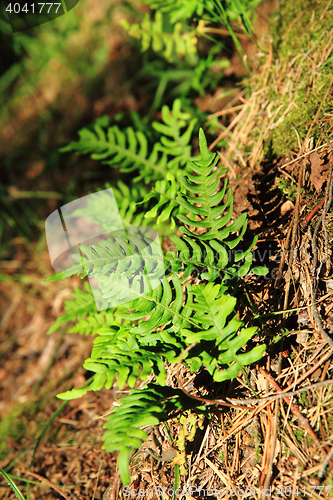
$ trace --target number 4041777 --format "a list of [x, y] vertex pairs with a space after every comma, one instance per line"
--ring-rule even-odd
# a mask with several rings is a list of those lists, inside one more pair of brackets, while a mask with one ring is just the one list
[[26, 3], [21, 9], [21, 5], [18, 3], [10, 3], [6, 8], [6, 12], [18, 14], [22, 12], [23, 13], [45, 13], [49, 14], [51, 12], [57, 14], [58, 10], [62, 3], [41, 3], [33, 4], [35, 3], [30, 4]]
[[[322, 485], [324, 486], [309, 486], [307, 490], [304, 486], [303, 486], [299, 488], [296, 486], [296, 488], [292, 491], [290, 486], [284, 487], [280, 486], [277, 490], [277, 494], [282, 496], [283, 498], [290, 497], [291, 497], [292, 494], [297, 496], [300, 494], [302, 494], [308, 498], [313, 496], [314, 494], [318, 492], [322, 493], [322, 497], [325, 498], [329, 497], [329, 494], [332, 488], [331, 486], [326, 486]], [[308, 489], [310, 489], [310, 493], [309, 495]], [[331, 499], [331, 494], [330, 497]]]

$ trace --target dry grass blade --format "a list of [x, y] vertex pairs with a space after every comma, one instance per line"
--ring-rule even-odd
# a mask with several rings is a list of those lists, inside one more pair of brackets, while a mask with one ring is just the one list
[[[278, 409], [279, 405], [275, 403], [275, 407], [273, 411], [273, 416], [270, 407], [268, 407], [268, 414], [270, 415], [269, 422], [270, 428], [267, 433], [267, 438], [269, 435], [269, 443], [267, 447], [265, 445], [265, 450], [268, 450], [269, 455], [267, 457], [266, 465], [267, 466], [263, 467], [262, 476], [264, 478], [263, 485], [264, 491], [268, 491], [269, 486], [271, 482], [272, 473], [273, 467], [273, 462], [276, 455], [277, 433]], [[268, 498], [269, 495], [264, 494], [264, 499]]]
[[[318, 438], [311, 427], [308, 420], [291, 401], [289, 397], [284, 396], [284, 400], [289, 404], [292, 412], [298, 419], [304, 430], [309, 433], [319, 449], [326, 454]], [[267, 378], [276, 390], [282, 393], [282, 390], [275, 380], [262, 368], [260, 368], [260, 372]]]
[[43, 483], [49, 486], [53, 489], [59, 494], [66, 500], [71, 500], [71, 497], [69, 496], [65, 493], [57, 486], [47, 479], [41, 476], [40, 475], [26, 469], [19, 468], [20, 471], [24, 473], [32, 476], [39, 480]]

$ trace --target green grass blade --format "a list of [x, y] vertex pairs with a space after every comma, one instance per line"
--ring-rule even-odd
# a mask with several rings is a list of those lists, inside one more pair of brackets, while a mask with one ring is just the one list
[[[41, 441], [47, 430], [52, 423], [65, 406], [67, 405], [68, 401], [64, 401], [55, 411], [49, 420], [47, 421], [38, 437], [37, 437], [36, 441], [29, 468], [31, 468], [36, 452]], [[93, 377], [91, 377], [79, 388], [82, 388], [89, 384], [93, 379]]]
[[25, 500], [25, 499], [16, 485], [8, 474], [2, 469], [0, 469], [0, 472], [4, 477], [15, 493], [17, 497], [20, 500]]
[[62, 410], [66, 405], [69, 401], [64, 401], [55, 411], [49, 420], [47, 421], [38, 437], [37, 436], [36, 442], [32, 456], [29, 468], [31, 468], [34, 458], [35, 455], [39, 445], [44, 435], [49, 427], [57, 416]]

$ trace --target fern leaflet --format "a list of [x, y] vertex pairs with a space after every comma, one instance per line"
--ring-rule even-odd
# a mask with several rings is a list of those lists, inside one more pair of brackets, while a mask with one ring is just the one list
[[65, 309], [66, 313], [64, 315], [58, 316], [55, 322], [49, 329], [47, 333], [50, 334], [57, 330], [63, 323], [70, 321], [76, 320], [80, 320], [88, 314], [97, 314], [97, 309], [96, 305], [95, 300], [90, 290], [89, 284], [85, 283], [86, 292], [76, 287], [72, 295], [72, 300], [65, 300]]

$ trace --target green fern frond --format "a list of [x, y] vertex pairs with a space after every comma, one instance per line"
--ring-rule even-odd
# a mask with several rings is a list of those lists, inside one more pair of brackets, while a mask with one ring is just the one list
[[[229, 369], [227, 365], [238, 359], [238, 372], [244, 365], [239, 363], [249, 364], [249, 359], [254, 359], [254, 352], [242, 353], [239, 357], [236, 352], [254, 335], [256, 328], [241, 330], [238, 336], [235, 336], [242, 324], [235, 316], [226, 324], [227, 318], [233, 313], [237, 299], [224, 294], [224, 288], [213, 283], [191, 287], [189, 283], [186, 287], [187, 293], [184, 305], [184, 293], [178, 276], [173, 276], [169, 283], [167, 279], [148, 296], [142, 296], [129, 305], [131, 312], [123, 312], [118, 315], [127, 320], [125, 325], [105, 325], [94, 331], [99, 335], [95, 340], [91, 357], [84, 364], [84, 368], [96, 374], [91, 385], [82, 390], [75, 390], [59, 395], [64, 399], [80, 397], [89, 390], [98, 390], [104, 386], [108, 388], [112, 386], [115, 376], [118, 376], [118, 386], [122, 388], [126, 382], [133, 387], [138, 377], [143, 381], [153, 371], [159, 383], [165, 383], [165, 370], [163, 360], [175, 363], [185, 348], [194, 342], [200, 344], [199, 348], [188, 355], [189, 362], [193, 357], [194, 367], [205, 364], [215, 380], [227, 380], [235, 370], [234, 366]], [[209, 353], [212, 340], [222, 353], [214, 356]], [[140, 320], [137, 326], [129, 326], [128, 321]], [[150, 334], [159, 327], [163, 327], [158, 333]], [[260, 346], [259, 353], [263, 352], [266, 346]], [[226, 369], [221, 373], [220, 368], [222, 364]]]
[[109, 452], [118, 451], [118, 466], [123, 484], [126, 485], [130, 483], [129, 467], [131, 454], [142, 445], [140, 444], [148, 438], [147, 433], [140, 427], [145, 427], [158, 424], [162, 421], [167, 420], [170, 412], [176, 409], [180, 409], [185, 410], [196, 406], [196, 402], [179, 390], [155, 384], [148, 384], [145, 390], [132, 389], [129, 395], [124, 397], [119, 400], [120, 406], [116, 406], [113, 411], [104, 427], [107, 430], [103, 437], [104, 443], [102, 448]]
[[171, 63], [184, 58], [193, 66], [198, 63], [197, 50], [197, 39], [194, 32], [186, 30], [180, 22], [174, 23], [173, 32], [167, 32], [163, 30], [163, 15], [160, 9], [155, 14], [155, 19], [151, 20], [148, 12], [139, 26], [137, 23], [130, 25], [126, 19], [122, 19], [120, 23], [125, 30], [133, 37], [141, 41], [141, 48], [143, 53], [151, 47], [157, 53], [162, 55], [167, 61]]
[[[188, 355], [188, 360], [193, 356], [201, 361], [200, 367], [205, 364], [213, 377], [221, 380], [221, 373], [217, 370], [220, 365], [226, 366], [237, 359], [237, 351], [256, 333], [256, 328], [242, 330], [237, 334], [243, 323], [237, 320], [235, 316], [229, 319], [236, 306], [236, 298], [225, 294], [225, 286], [211, 284], [192, 286], [187, 283], [185, 299], [178, 276], [173, 276], [169, 283], [166, 278], [160, 288], [155, 290], [150, 297], [141, 297], [131, 304], [131, 313], [122, 315], [125, 319], [134, 320], [150, 317], [138, 323], [136, 327], [130, 329], [131, 333], [136, 335], [139, 343], [142, 335], [145, 340], [145, 336], [163, 325], [163, 329], [159, 333], [159, 340], [163, 340], [159, 351], [170, 362], [176, 362], [177, 354], [181, 353], [184, 348], [195, 342], [200, 343], [199, 354], [194, 351]], [[239, 363], [238, 370], [250, 363], [248, 359], [253, 359], [254, 353], [261, 353], [257, 361], [266, 347], [261, 345], [259, 350], [242, 354], [241, 359], [244, 365]], [[215, 357], [208, 353], [207, 347], [212, 340], [222, 353]], [[223, 370], [223, 380], [227, 380], [232, 370]], [[173, 290], [169, 284], [173, 283]]]
[[123, 132], [116, 125], [109, 127], [106, 132], [99, 124], [95, 124], [92, 131], [85, 128], [79, 131], [80, 140], [77, 142], [73, 142], [60, 150], [61, 152], [74, 151], [78, 154], [90, 154], [92, 159], [99, 160], [105, 160], [102, 162], [119, 168], [121, 172], [129, 172], [136, 170], [144, 171], [146, 175], [153, 175], [162, 176], [166, 173], [167, 159], [166, 155], [159, 155], [160, 148], [158, 143], [154, 147], [152, 153], [148, 156], [148, 143], [146, 138], [142, 132], [135, 132], [130, 126]]
[[108, 328], [99, 331], [99, 336], [95, 339], [93, 348], [91, 358], [87, 359], [84, 366], [87, 370], [99, 372], [107, 367], [108, 370], [118, 375], [118, 387], [123, 388], [126, 383], [131, 387], [133, 387], [138, 378], [144, 382], [153, 370], [159, 383], [164, 384], [166, 377], [165, 367], [159, 353], [155, 353], [151, 350], [143, 351], [140, 347], [134, 335], [130, 332], [131, 328], [122, 326], [117, 328], [115, 325], [112, 329]]
[[[180, 179], [181, 187], [178, 187], [175, 179], [171, 174], [167, 175], [165, 180], [156, 182], [150, 193], [147, 194], [142, 203], [154, 198], [159, 198], [158, 203], [147, 213], [146, 217], [158, 217], [158, 222], [164, 221], [171, 218], [172, 227], [175, 227], [175, 217], [194, 229], [190, 230], [183, 226], [179, 228], [184, 235], [195, 237], [201, 240], [214, 240], [215, 246], [220, 241], [224, 241], [229, 248], [235, 248], [241, 240], [247, 228], [247, 217], [245, 213], [240, 216], [230, 225], [226, 226], [230, 221], [233, 211], [233, 199], [231, 189], [227, 190], [227, 179], [225, 179], [222, 189], [218, 191], [221, 176], [226, 173], [226, 169], [220, 169], [216, 166], [220, 158], [214, 153], [209, 152], [204, 132], [200, 128], [199, 135], [200, 159], [188, 161], [186, 171]], [[230, 234], [242, 231], [234, 240], [228, 240]], [[205, 233], [199, 235], [194, 231], [199, 228], [208, 229]], [[189, 173], [191, 169], [196, 175]], [[226, 200], [222, 205], [222, 202], [226, 195]], [[227, 214], [222, 215], [227, 208]], [[188, 211], [189, 215], [185, 215]]]
[[[137, 326], [130, 329], [131, 333], [136, 335], [140, 344], [142, 335], [144, 344], [146, 340], [146, 335], [158, 328], [163, 327], [159, 334], [158, 341], [162, 341], [160, 348], [161, 354], [170, 362], [176, 362], [177, 357], [185, 347], [196, 342], [201, 345], [187, 356], [188, 361], [193, 357], [201, 360], [200, 367], [204, 364], [216, 380], [228, 380], [231, 370], [223, 370], [222, 376], [218, 369], [221, 365], [226, 366], [239, 358], [244, 364], [238, 363], [238, 371], [249, 363], [249, 359], [253, 359], [254, 353], [261, 353], [257, 361], [266, 347], [262, 346], [254, 352], [243, 353], [240, 359], [236, 352], [256, 333], [257, 327], [238, 331], [244, 324], [237, 320], [237, 316], [229, 318], [236, 306], [236, 299], [229, 295], [225, 294], [225, 286], [211, 284], [192, 286], [187, 283], [185, 299], [179, 277], [173, 276], [169, 283], [167, 279], [163, 281], [162, 286], [154, 290], [150, 297], [146, 296], [139, 298], [131, 304], [131, 313], [120, 315], [128, 320], [136, 320], [150, 317], [139, 322]], [[209, 354], [209, 346], [212, 341], [222, 353], [216, 356]]]
[[63, 323], [75, 320], [80, 320], [88, 314], [97, 314], [97, 309], [95, 300], [93, 295], [91, 292], [89, 284], [85, 283], [86, 292], [78, 288], [75, 288], [70, 300], [65, 300], [64, 308], [66, 312], [64, 315], [58, 316], [54, 323], [47, 332], [47, 334], [50, 334], [57, 330]]
[[224, 0], [223, 4], [220, 0], [208, 0], [204, 2], [200, 0], [143, 0], [145, 4], [149, 5], [151, 9], [158, 9], [158, 11], [168, 13], [171, 24], [181, 21], [187, 21], [194, 17], [203, 18], [219, 22], [225, 25], [240, 19], [245, 30], [251, 35], [253, 28], [251, 21], [255, 14], [254, 7], [258, 5], [261, 0]]
[[[217, 168], [218, 157], [209, 151], [204, 133], [200, 128], [199, 138], [200, 158], [188, 159], [185, 172], [179, 181], [170, 173], [156, 183], [152, 193], [147, 194], [142, 203], [148, 203], [155, 195], [160, 197], [158, 203], [148, 213], [149, 218], [159, 215], [160, 222], [175, 217], [188, 226], [180, 228], [184, 236], [171, 235], [175, 251], [168, 252], [165, 257], [157, 251], [160, 242], [153, 240], [149, 227], [141, 228], [142, 234], [136, 233], [129, 239], [124, 231], [114, 234], [107, 240], [89, 247], [81, 245], [81, 255], [74, 257], [79, 263], [45, 281], [63, 278], [78, 272], [98, 280], [101, 301], [115, 303], [116, 308], [104, 314], [91, 310], [87, 318], [80, 311], [81, 295], [76, 306], [66, 306], [67, 319], [77, 318], [80, 332], [97, 334], [90, 358], [85, 361], [84, 368], [95, 373], [91, 385], [81, 389], [75, 389], [59, 395], [62, 399], [79, 398], [88, 391], [111, 388], [116, 378], [119, 387], [134, 386], [138, 379], [144, 381], [153, 373], [159, 384], [140, 391], [132, 390], [129, 397], [121, 399], [121, 406], [116, 408], [106, 424], [105, 449], [119, 452], [118, 464], [123, 482], [129, 482], [129, 456], [147, 436], [140, 426], [161, 422], [174, 408], [184, 409], [197, 404], [194, 400], [187, 401], [183, 393], [162, 385], [166, 382], [165, 363], [178, 363], [185, 349], [191, 346], [184, 360], [194, 372], [205, 366], [216, 382], [234, 378], [247, 365], [261, 359], [266, 345], [258, 345], [250, 350], [247, 346], [257, 331], [256, 327], [244, 328], [244, 324], [237, 319], [236, 302], [229, 279], [237, 283], [251, 271], [252, 251], [256, 238], [246, 251], [236, 251], [247, 227], [246, 213], [231, 223], [233, 198], [225, 180], [220, 190], [220, 176], [226, 172]], [[158, 146], [177, 155], [179, 162], [184, 162], [190, 151], [188, 144], [193, 127], [187, 135], [176, 134], [188, 117], [174, 104], [173, 112], [164, 111], [164, 125], [156, 125], [155, 129], [167, 137]], [[102, 214], [98, 221], [103, 226], [106, 208], [101, 202]], [[124, 213], [133, 215], [136, 211], [127, 204]], [[121, 184], [123, 196], [131, 195], [131, 191]], [[135, 206], [141, 206], [138, 193]], [[193, 284], [194, 277], [200, 284]]]
[[[251, 250], [256, 243], [258, 238], [254, 238], [252, 243], [246, 251], [232, 251], [234, 242], [238, 242], [238, 237], [234, 240], [227, 242], [224, 245], [214, 240], [210, 240], [209, 244], [202, 240], [195, 241], [195, 239], [186, 237], [181, 238], [176, 235], [171, 235], [170, 238], [174, 245], [175, 250], [167, 252], [165, 259], [169, 266], [170, 272], [177, 274], [184, 271], [184, 279], [188, 278], [191, 274], [195, 273], [195, 277], [202, 281], [206, 280], [212, 282], [220, 277], [222, 283], [233, 280], [237, 281], [247, 275], [250, 271], [254, 274], [263, 276], [267, 273], [267, 269], [261, 267], [255, 268], [251, 268], [253, 257]], [[228, 244], [229, 248], [225, 248]]]
[[[115, 232], [106, 240], [88, 247], [82, 244], [80, 247], [81, 255], [71, 255], [77, 263], [47, 279], [43, 282], [62, 280], [74, 274], [81, 274], [81, 278], [87, 276], [98, 278], [103, 299], [113, 299], [120, 304], [125, 294], [127, 301], [133, 300], [139, 295], [150, 289], [155, 287], [155, 282], [159, 279], [158, 274], [164, 275], [164, 265], [158, 241], [149, 238], [155, 234], [148, 228], [141, 228], [137, 230], [128, 234], [124, 231]], [[146, 275], [141, 274], [145, 269]]]
[[[253, 336], [258, 328], [255, 327], [243, 329], [237, 334], [239, 328], [244, 324], [237, 320], [237, 314], [227, 323], [227, 319], [234, 311], [236, 304], [236, 298], [224, 294], [223, 288], [212, 283], [208, 283], [205, 285], [198, 285], [193, 287], [188, 293], [193, 295], [193, 300], [190, 305], [185, 304], [185, 309], [189, 308], [196, 311], [192, 317], [201, 326], [198, 331], [183, 329], [180, 332], [185, 336], [187, 345], [201, 342], [204, 344], [211, 341], [222, 351], [214, 360], [213, 356], [207, 365], [207, 351], [205, 354], [205, 361], [206, 367], [216, 381], [227, 380], [237, 375], [240, 369], [254, 361], [258, 361], [262, 356], [266, 346], [264, 345], [258, 346], [251, 351], [244, 353], [238, 354], [238, 352]], [[229, 368], [221, 370], [219, 368], [227, 365], [235, 361], [236, 366], [233, 365]]]
[[168, 326], [171, 322], [174, 326], [178, 321], [187, 321], [188, 314], [182, 314], [184, 297], [184, 294], [179, 277], [175, 275], [169, 281], [165, 278], [159, 286], [155, 288], [150, 294], [140, 296], [136, 300], [131, 303], [131, 312], [121, 315], [124, 319], [138, 320], [150, 315], [149, 319], [138, 323], [138, 325], [131, 329], [131, 332], [140, 335], [148, 333], [163, 325]]
[[146, 225], [144, 220], [145, 214], [144, 212], [138, 212], [137, 207], [137, 202], [141, 201], [146, 196], [146, 188], [138, 183], [130, 187], [120, 180], [117, 183], [118, 189], [106, 183], [106, 188], [112, 188], [120, 215], [124, 228], [127, 228], [129, 225], [136, 226]]
[[94, 335], [98, 333], [103, 326], [107, 327], [113, 325], [116, 319], [113, 312], [102, 312], [104, 313], [98, 312], [100, 313], [90, 314], [85, 318], [78, 320], [74, 326], [67, 331], [67, 333], [77, 333], [87, 335]]
[[185, 279], [195, 272], [196, 277], [202, 280], [207, 280], [212, 281], [216, 280], [221, 273], [225, 268], [229, 262], [228, 254], [225, 248], [221, 247], [218, 260], [216, 259], [217, 253], [213, 252], [212, 248], [204, 242], [197, 242], [192, 239], [183, 237], [182, 239], [176, 235], [172, 235], [170, 238], [178, 252], [167, 253], [166, 260], [170, 262], [172, 272], [177, 273], [183, 270]]
[[[191, 119], [190, 114], [180, 112], [181, 103], [179, 99], [173, 103], [172, 111], [165, 105], [162, 110], [162, 118], [167, 121], [164, 125], [154, 121], [154, 128], [158, 131], [163, 131], [171, 140], [165, 137], [161, 137], [161, 141], [154, 144], [151, 153], [149, 153], [149, 146], [145, 135], [140, 131], [135, 132], [130, 126], [123, 132], [115, 125], [104, 129], [108, 122], [99, 120], [93, 125], [92, 130], [84, 127], [79, 133], [80, 138], [78, 142], [73, 142], [59, 151], [65, 152], [73, 151], [77, 154], [90, 154], [92, 159], [101, 160], [106, 164], [119, 168], [121, 172], [139, 171], [139, 175], [135, 181], [143, 179], [147, 185], [152, 179], [164, 178], [169, 171], [177, 177], [180, 173], [179, 167], [185, 165], [187, 161], [191, 159], [191, 149], [190, 142], [193, 129], [196, 123], [196, 118]], [[181, 133], [183, 127], [187, 127], [185, 132]]]
[[82, 216], [86, 219], [91, 220], [95, 226], [99, 226], [106, 234], [119, 229], [119, 222], [115, 217], [113, 222], [109, 214], [114, 214], [115, 209], [118, 209], [123, 228], [127, 228], [130, 225], [137, 226], [144, 225], [144, 213], [136, 213], [137, 209], [137, 202], [142, 200], [146, 193], [146, 189], [142, 184], [138, 184], [130, 188], [120, 180], [117, 183], [118, 188], [106, 182], [105, 189], [97, 191], [98, 197], [95, 192], [93, 196], [87, 195], [87, 199], [84, 208], [79, 208], [69, 214], [66, 214], [66, 220], [73, 218]]
[[[152, 125], [155, 130], [162, 134], [161, 137], [161, 151], [169, 155], [173, 155], [175, 158], [171, 162], [171, 169], [173, 172], [173, 164], [177, 163], [183, 166], [191, 159], [191, 147], [190, 143], [193, 130], [197, 122], [197, 118], [192, 118], [190, 113], [181, 112], [181, 99], [176, 99], [173, 104], [172, 111], [166, 104], [162, 108], [161, 115], [164, 123], [154, 121]], [[187, 127], [184, 133], [180, 131], [185, 127]]]
[[[156, 181], [155, 186], [152, 187], [151, 190], [138, 205], [143, 204], [154, 198], [158, 198], [159, 201], [152, 209], [145, 213], [144, 218], [153, 219], [157, 217], [157, 225], [158, 225], [166, 221], [170, 221], [170, 229], [175, 229], [176, 225], [175, 217], [176, 217], [178, 213], [186, 213], [186, 210], [182, 208], [176, 200], [177, 195], [180, 192], [185, 194], [185, 190], [176, 180], [172, 174], [168, 173], [165, 179]], [[159, 211], [163, 207], [162, 212]]]
[[76, 389], [62, 393], [57, 396], [61, 399], [73, 399], [81, 397], [88, 391], [96, 391], [104, 387], [109, 390], [112, 386], [116, 376], [118, 388], [123, 388], [126, 383], [133, 388], [138, 379], [145, 381], [150, 373], [154, 371], [157, 381], [161, 384], [165, 384], [166, 374], [164, 363], [159, 353], [152, 350], [146, 350], [141, 349], [135, 336], [131, 333], [131, 329], [128, 324], [118, 325], [114, 324], [110, 326], [105, 325], [94, 331], [99, 335], [94, 341], [91, 357], [86, 360], [83, 365], [86, 370], [95, 373], [93, 380], [91, 384], [82, 389]]
[[102, 448], [110, 452], [115, 451], [119, 451], [118, 460], [118, 468], [120, 472], [123, 483], [126, 485], [130, 483], [129, 467], [130, 457], [134, 450], [139, 448], [142, 442], [146, 440], [148, 435], [139, 427], [159, 424], [160, 421], [167, 418], [161, 403], [164, 399], [163, 395], [156, 389], [152, 388], [144, 391], [132, 390], [129, 396], [120, 399], [121, 405], [114, 408], [113, 412], [104, 426], [107, 430], [103, 437], [104, 443]]
[[[178, 215], [178, 219], [189, 226], [193, 226], [195, 229], [200, 228], [207, 229], [206, 233], [195, 236], [201, 240], [210, 240], [215, 239], [219, 241], [225, 240], [231, 233], [242, 230], [242, 236], [245, 232], [247, 223], [246, 218], [246, 214], [243, 214], [234, 221], [230, 226], [225, 227], [231, 219], [233, 210], [233, 198], [230, 188], [227, 193], [227, 198], [224, 204], [220, 205], [226, 192], [227, 180], [225, 179], [224, 185], [222, 191], [217, 191], [221, 174], [227, 171], [218, 172], [216, 167], [219, 157], [214, 153], [209, 152], [206, 139], [203, 130], [199, 130], [199, 144], [201, 156], [201, 160], [191, 161], [188, 164], [197, 175], [186, 173], [180, 179], [180, 181], [190, 195], [186, 195], [180, 194], [177, 199], [178, 203], [190, 212], [190, 217], [180, 214]], [[194, 231], [189, 231], [185, 226], [180, 228], [182, 233], [189, 236], [193, 236]], [[228, 206], [228, 213], [222, 217], [222, 215]]]
[[144, 0], [144, 3], [148, 4], [151, 9], [155, 9], [161, 12], [165, 12], [169, 13], [170, 17], [170, 21], [173, 25], [177, 22], [191, 19], [196, 14], [199, 18], [203, 15], [205, 8], [205, 3], [212, 9], [214, 8], [214, 2], [209, 0], [204, 3], [200, 0]]

